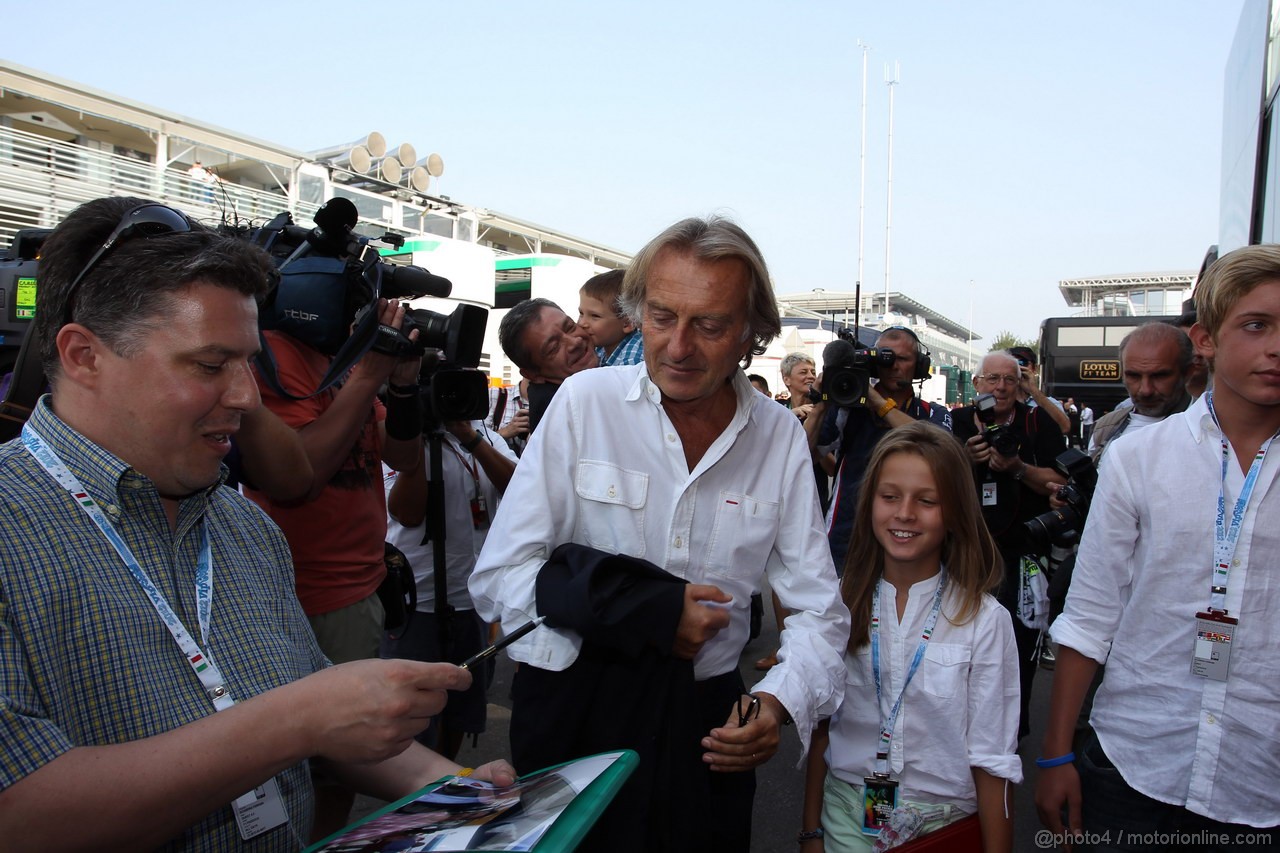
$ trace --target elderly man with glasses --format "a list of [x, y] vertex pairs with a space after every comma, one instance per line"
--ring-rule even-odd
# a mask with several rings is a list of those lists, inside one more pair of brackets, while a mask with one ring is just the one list
[[1049, 498], [1065, 481], [1052, 465], [1065, 448], [1064, 434], [1043, 406], [1032, 408], [1017, 400], [1021, 373], [1017, 359], [1006, 350], [987, 354], [973, 378], [975, 390], [981, 395], [991, 395], [995, 406], [987, 424], [979, 418], [976, 403], [953, 412], [952, 430], [956, 437], [965, 442], [972, 466], [985, 520], [1000, 549], [1005, 566], [1005, 579], [996, 597], [1011, 612], [1018, 646], [1022, 694], [1020, 737], [1028, 733], [1028, 703], [1039, 650], [1039, 630], [1028, 628], [1016, 617], [1021, 557], [1039, 555], [1023, 524], [1049, 509]]

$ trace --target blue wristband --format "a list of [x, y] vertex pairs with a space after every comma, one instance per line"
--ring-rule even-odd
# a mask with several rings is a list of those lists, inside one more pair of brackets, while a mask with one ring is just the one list
[[1036, 766], [1043, 769], [1055, 767], [1073, 762], [1075, 758], [1074, 752], [1069, 752], [1064, 755], [1054, 758], [1047, 759], [1038, 757], [1035, 761]]

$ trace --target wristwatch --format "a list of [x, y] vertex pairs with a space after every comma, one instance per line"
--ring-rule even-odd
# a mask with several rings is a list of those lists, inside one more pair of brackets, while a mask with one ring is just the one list
[[808, 840], [823, 839], [825, 834], [823, 828], [820, 826], [811, 830], [800, 831], [797, 836], [797, 842], [801, 844]]

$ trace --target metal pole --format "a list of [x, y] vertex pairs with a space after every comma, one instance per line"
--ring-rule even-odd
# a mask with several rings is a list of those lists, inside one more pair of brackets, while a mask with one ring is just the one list
[[[893, 177], [893, 129], [894, 87], [899, 81], [899, 63], [895, 59], [891, 72], [889, 62], [885, 66], [885, 80], [889, 90], [888, 145], [887, 196], [885, 255], [885, 279], [884, 314], [886, 318], [889, 313], [891, 266], [892, 185]], [[884, 325], [888, 325], [887, 318]]]
[[[862, 50], [862, 69], [861, 114], [860, 120], [861, 126], [860, 157], [858, 257], [857, 282], [859, 286], [864, 279], [864, 248], [866, 147], [867, 61], [870, 47], [859, 38], [858, 43]], [[861, 313], [862, 307], [859, 303], [857, 310]]]
[[971, 279], [969, 283], [969, 308], [968, 331], [967, 358], [967, 370], [971, 373], [973, 372], [972, 351], [973, 330], [972, 332], [973, 318], [973, 280]]

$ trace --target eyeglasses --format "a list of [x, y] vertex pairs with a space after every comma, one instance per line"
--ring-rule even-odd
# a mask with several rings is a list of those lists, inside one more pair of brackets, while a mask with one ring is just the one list
[[150, 238], [190, 232], [192, 228], [191, 221], [179, 211], [161, 204], [152, 203], [141, 205], [127, 212], [101, 246], [73, 280], [66, 292], [63, 325], [72, 322], [76, 293], [81, 282], [108, 253], [119, 243], [136, 236]]
[[1014, 385], [1018, 384], [1019, 380], [1018, 376], [1007, 374], [988, 373], [975, 375], [975, 379], [981, 380], [992, 385], [997, 385], [1001, 384]]

